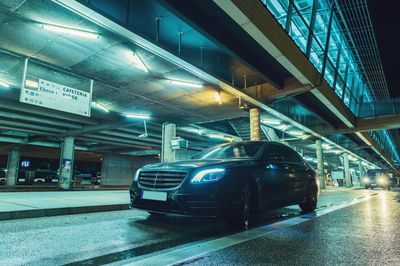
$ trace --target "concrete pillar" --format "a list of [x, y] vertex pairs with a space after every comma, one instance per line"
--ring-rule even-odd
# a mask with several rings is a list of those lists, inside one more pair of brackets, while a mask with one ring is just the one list
[[164, 123], [162, 127], [162, 137], [161, 158], [161, 162], [174, 162], [175, 160], [175, 150], [172, 149], [171, 141], [175, 136], [176, 138], [176, 125], [172, 123]]
[[352, 187], [352, 184], [350, 176], [350, 166], [349, 161], [348, 154], [349, 153], [345, 152], [343, 154], [343, 160], [344, 174], [346, 186], [348, 188]]
[[250, 140], [252, 140], [256, 141], [261, 140], [260, 127], [260, 110], [257, 108], [253, 108], [251, 109], [250, 110]]
[[71, 180], [73, 175], [74, 153], [74, 137], [68, 136], [64, 138], [64, 143], [63, 141], [60, 159], [60, 182], [59, 184], [62, 189], [69, 189], [71, 184]]
[[364, 167], [363, 167], [361, 159], [360, 161], [359, 159], [358, 164], [360, 179], [360, 186], [364, 186], [364, 182], [363, 179], [365, 175]]
[[19, 163], [20, 157], [20, 151], [18, 147], [13, 147], [9, 153], [8, 156], [7, 170], [6, 179], [6, 184], [10, 186], [16, 185], [18, 176]]
[[320, 140], [316, 140], [316, 150], [317, 168], [317, 173], [320, 184], [320, 188], [323, 189], [325, 188], [325, 184], [324, 167], [323, 156], [322, 141]]

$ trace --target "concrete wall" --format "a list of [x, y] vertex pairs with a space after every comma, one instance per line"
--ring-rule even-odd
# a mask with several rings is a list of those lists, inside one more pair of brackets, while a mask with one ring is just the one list
[[146, 157], [138, 157], [115, 155], [105, 155], [102, 160], [101, 183], [102, 186], [128, 186], [131, 184], [134, 173], [135, 174], [136, 170], [147, 164], [159, 162], [159, 159]]

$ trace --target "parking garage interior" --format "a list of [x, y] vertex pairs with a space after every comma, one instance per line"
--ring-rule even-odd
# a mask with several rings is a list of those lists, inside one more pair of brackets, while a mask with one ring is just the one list
[[[214, 145], [244, 141], [276, 141], [291, 147], [316, 171], [322, 193], [339, 193], [334, 201], [350, 200], [350, 195], [370, 197], [359, 192], [366, 186], [365, 177], [369, 169], [383, 169], [398, 185], [400, 161], [399, 152], [400, 102], [386, 81], [386, 69], [381, 60], [374, 26], [369, 13], [372, 5], [365, 0], [349, 1], [307, 0], [297, 1], [270, 0], [158, 1], [126, 0], [122, 1], [17, 0], [0, 2], [0, 193], [67, 192], [127, 191], [137, 170], [148, 164], [189, 160], [198, 153]], [[65, 264], [76, 261], [102, 264], [110, 259], [90, 261], [88, 254], [79, 259], [55, 257], [45, 263]], [[277, 211], [267, 223], [279, 217], [291, 217], [298, 214], [281, 214]], [[185, 223], [172, 217], [166, 227], [175, 229], [173, 223]], [[5, 262], [12, 264], [19, 261], [3, 258]], [[380, 200], [389, 200], [389, 196], [379, 195]], [[346, 189], [356, 192], [345, 195]], [[399, 262], [398, 257], [387, 264]], [[126, 214], [116, 214], [121, 220]]]

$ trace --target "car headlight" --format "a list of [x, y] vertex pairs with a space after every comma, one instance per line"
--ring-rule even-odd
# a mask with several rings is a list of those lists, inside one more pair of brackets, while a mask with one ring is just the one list
[[225, 169], [221, 168], [212, 168], [214, 169], [209, 169], [203, 170], [195, 174], [193, 178], [191, 179], [191, 183], [197, 184], [199, 183], [214, 182], [220, 179], [223, 175], [225, 171]]
[[364, 177], [363, 179], [364, 183], [368, 183], [369, 182], [369, 178], [368, 177]]
[[378, 179], [378, 183], [383, 184], [387, 183], [386, 182], [385, 178], [382, 177]]
[[141, 169], [141, 168], [137, 170], [133, 178], [133, 181], [137, 182], [138, 180]]

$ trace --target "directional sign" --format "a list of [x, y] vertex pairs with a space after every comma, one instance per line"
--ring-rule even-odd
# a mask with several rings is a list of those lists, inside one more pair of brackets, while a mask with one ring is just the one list
[[20, 102], [39, 106], [52, 109], [90, 117], [90, 101], [91, 97], [90, 93], [45, 80], [39, 79], [38, 88], [25, 88], [21, 91], [20, 98]]

